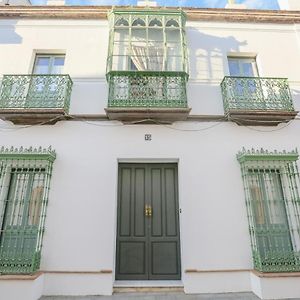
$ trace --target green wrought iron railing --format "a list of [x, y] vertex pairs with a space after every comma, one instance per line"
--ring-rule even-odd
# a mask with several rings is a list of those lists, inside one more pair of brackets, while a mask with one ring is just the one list
[[107, 75], [109, 86], [108, 107], [137, 108], [149, 107], [164, 108], [187, 108], [187, 101], [186, 88], [187, 74], [184, 72], [144, 72], [140, 71], [136, 72], [120, 72], [109, 72]]
[[287, 79], [285, 78], [274, 78], [252, 77], [243, 77], [225, 76], [221, 84], [222, 93], [225, 113], [228, 115], [230, 111], [237, 110], [242, 111], [257, 110], [270, 111], [268, 110], [283, 111], [294, 111], [293, 102]]
[[300, 221], [299, 172], [296, 162], [298, 155], [297, 151], [287, 152], [270, 152], [262, 150], [257, 151], [244, 149], [236, 155], [241, 167], [244, 188], [252, 252], [254, 268], [259, 271], [264, 272], [289, 272], [300, 271]]
[[17, 149], [13, 148], [9, 149], [2, 147], [0, 150], [0, 274], [23, 274], [32, 273], [38, 270], [40, 264], [42, 243], [50, 183], [53, 162], [56, 156], [55, 152], [51, 149], [34, 149], [30, 148], [26, 149], [21, 148]]
[[71, 91], [72, 89], [72, 81], [69, 75], [38, 75], [32, 74], [30, 75], [4, 75], [3, 78], [0, 93], [0, 109], [64, 109], [66, 113], [69, 111]]

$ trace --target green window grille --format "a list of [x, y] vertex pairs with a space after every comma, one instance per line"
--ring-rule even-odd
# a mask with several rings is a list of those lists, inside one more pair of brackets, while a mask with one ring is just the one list
[[247, 212], [253, 259], [255, 269], [262, 272], [287, 272], [300, 271], [300, 209], [299, 186], [299, 174], [296, 162], [299, 154], [295, 151], [289, 152], [270, 152], [262, 150], [258, 151], [253, 150], [249, 151], [243, 150], [236, 155], [239, 162], [240, 162], [245, 194]]
[[107, 65], [107, 79], [109, 83], [109, 96], [108, 107], [187, 107], [186, 94], [186, 82], [188, 78], [187, 61], [187, 53], [185, 27], [186, 17], [182, 10], [152, 9], [113, 9], [108, 16], [110, 27], [110, 35]]
[[36, 149], [28, 148], [10, 149], [2, 147], [0, 150], [0, 273], [7, 274], [20, 274], [33, 273], [39, 269], [44, 228], [52, 168], [53, 161], [55, 160], [56, 154], [51, 148], [47, 149]]

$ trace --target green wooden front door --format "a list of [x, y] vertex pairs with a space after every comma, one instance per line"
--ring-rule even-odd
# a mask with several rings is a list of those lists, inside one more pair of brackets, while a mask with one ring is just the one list
[[172, 280], [181, 278], [180, 250], [178, 204], [177, 171], [177, 164], [119, 164], [118, 208], [117, 243], [116, 279], [123, 280]]

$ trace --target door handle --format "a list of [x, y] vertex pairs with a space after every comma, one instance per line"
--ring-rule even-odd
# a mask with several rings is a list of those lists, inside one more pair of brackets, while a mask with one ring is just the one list
[[151, 217], [152, 215], [152, 210], [151, 206], [146, 204], [145, 207], [145, 216]]

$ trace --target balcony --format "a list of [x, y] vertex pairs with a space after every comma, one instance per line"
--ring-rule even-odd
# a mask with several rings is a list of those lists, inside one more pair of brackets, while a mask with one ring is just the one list
[[221, 84], [225, 115], [230, 120], [237, 123], [239, 125], [257, 125], [272, 126], [277, 125], [282, 122], [288, 122], [293, 119], [294, 119], [298, 112], [294, 110], [292, 98], [287, 79], [283, 78], [244, 77], [237, 77], [225, 76]]
[[73, 83], [69, 75], [4, 75], [0, 91], [0, 118], [3, 120], [7, 120], [11, 121], [15, 124], [53, 124], [68, 114], [70, 102], [70, 97]]
[[112, 71], [108, 73], [109, 91], [107, 112], [109, 119], [123, 121], [124, 123], [135, 122], [160, 122], [169, 123], [186, 119], [191, 109], [188, 108], [186, 90], [186, 80], [187, 74], [184, 72], [128, 72], [124, 71], [114, 72]]

